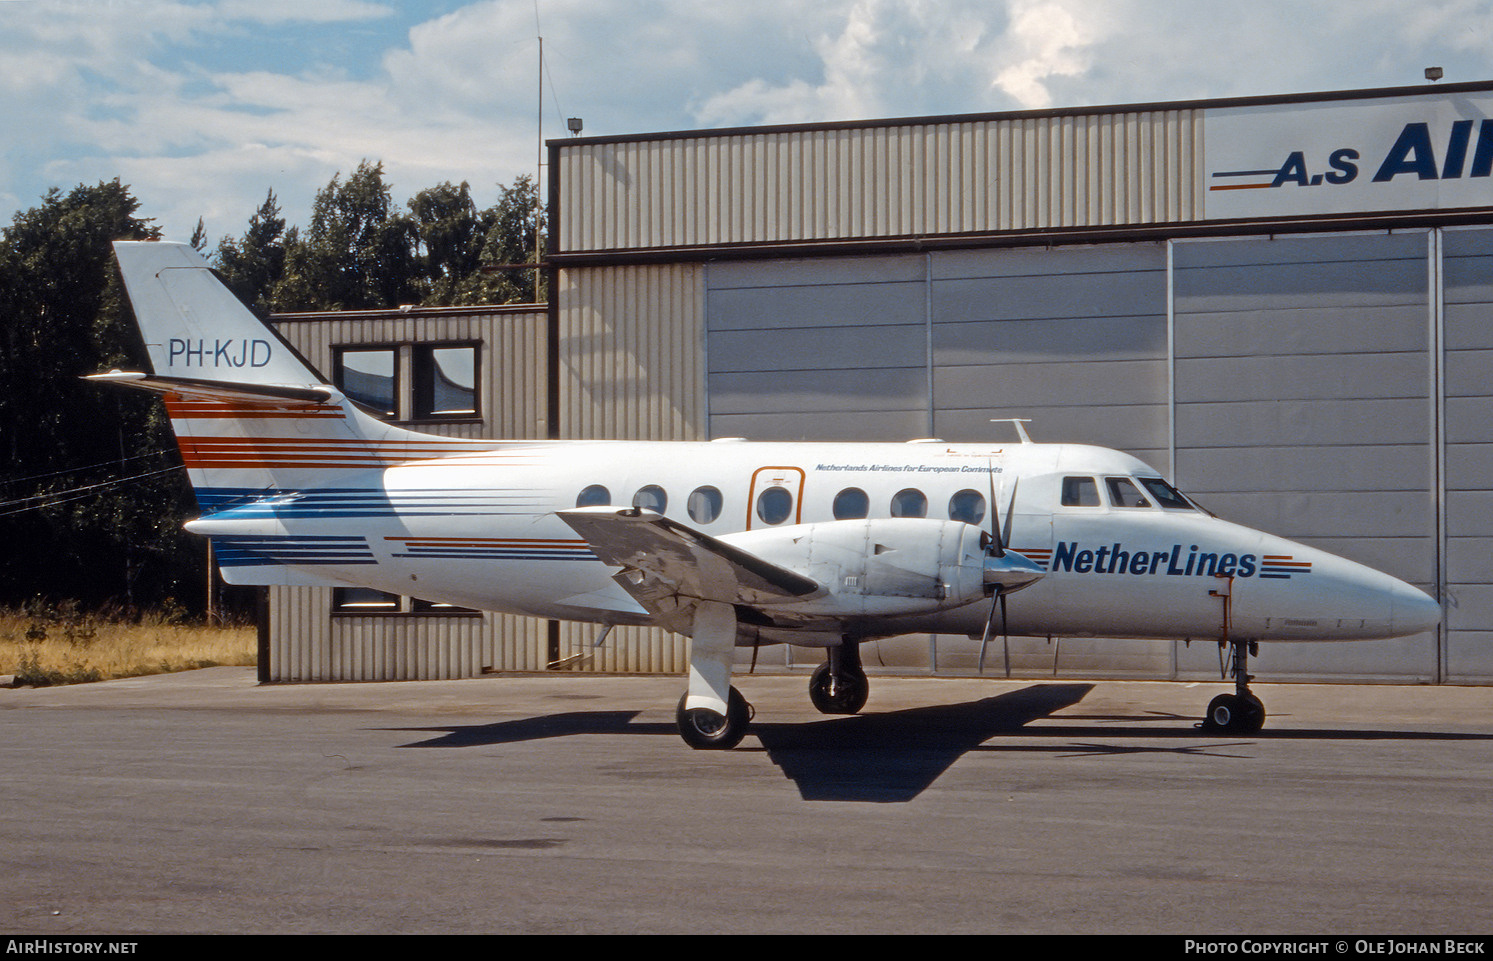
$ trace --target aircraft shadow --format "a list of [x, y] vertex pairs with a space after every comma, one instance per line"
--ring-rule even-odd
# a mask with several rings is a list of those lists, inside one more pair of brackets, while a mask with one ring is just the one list
[[[1029, 722], [1076, 704], [1093, 689], [1090, 684], [1040, 684], [969, 703], [931, 706], [888, 713], [835, 718], [809, 724], [756, 722], [751, 731], [768, 757], [796, 785], [805, 800], [904, 802], [915, 798], [964, 754], [993, 736], [1018, 732]], [[488, 724], [394, 729], [434, 734], [432, 738], [403, 746], [415, 748], [451, 748], [501, 745], [585, 734], [663, 734], [678, 737], [673, 723], [636, 723], [637, 711], [567, 712]], [[738, 751], [752, 751], [750, 739]]]
[[[1284, 718], [1275, 718], [1267, 729], [1245, 740], [1220, 738], [1197, 730], [1192, 717], [1156, 712], [1140, 715], [1064, 714], [1059, 724], [1028, 725], [1081, 702], [1094, 687], [1083, 683], [1041, 683], [975, 701], [801, 722], [755, 721], [739, 752], [762, 751], [807, 800], [903, 803], [915, 799], [966, 753], [1041, 753], [1057, 758], [1109, 757], [1143, 753], [1206, 757], [1245, 757], [1240, 749], [1267, 740], [1493, 740], [1493, 735], [1415, 731], [1286, 728]], [[485, 724], [391, 729], [434, 736], [402, 746], [413, 748], [471, 748], [594, 734], [679, 736], [673, 723], [636, 721], [640, 711], [577, 711]], [[986, 743], [1002, 735], [1023, 735], [1022, 743]], [[1158, 739], [1185, 741], [1174, 747], [1155, 744]], [[1030, 743], [1035, 736], [1047, 743]]]
[[975, 750], [992, 737], [1020, 732], [1028, 723], [1080, 702], [1093, 688], [1091, 684], [1039, 684], [972, 702], [916, 708], [884, 714], [868, 714], [836, 719], [833, 723], [802, 724], [758, 723], [752, 729], [769, 758], [793, 781], [804, 799], [896, 803], [913, 800], [967, 752]]

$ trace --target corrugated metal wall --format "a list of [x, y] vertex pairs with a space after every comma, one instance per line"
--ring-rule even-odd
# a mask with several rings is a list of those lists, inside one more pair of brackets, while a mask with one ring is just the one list
[[[548, 626], [541, 620], [493, 613], [421, 615], [417, 614], [333, 615], [331, 588], [270, 588], [270, 676], [278, 681], [465, 678], [490, 671], [535, 671], [547, 667]], [[277, 329], [326, 377], [332, 373], [335, 347], [450, 342], [481, 342], [479, 388], [482, 422], [419, 423], [415, 429], [453, 436], [497, 438], [541, 438], [547, 436], [546, 403], [547, 316], [542, 308], [500, 308], [480, 313], [465, 309], [301, 315], [278, 318]], [[406, 386], [413, 381], [405, 369], [399, 380]]]
[[[468, 309], [419, 309], [403, 312], [376, 311], [277, 316], [276, 328], [325, 378], [333, 375], [335, 347], [357, 345], [387, 345], [474, 341], [483, 344], [479, 383], [482, 424], [429, 422], [420, 424], [419, 430], [451, 436], [506, 438], [546, 437], [546, 315], [542, 307], [526, 306], [475, 313]], [[401, 370], [400, 382], [411, 384], [410, 371]]]
[[[651, 440], [697, 440], [705, 437], [702, 265], [688, 264], [566, 270], [560, 275], [558, 297], [560, 327], [560, 437], [571, 438]], [[592, 625], [563, 623], [560, 632], [559, 663], [568, 670], [610, 672], [681, 672], [687, 669], [687, 640], [659, 629], [616, 627], [600, 649], [593, 646], [600, 629]]]
[[1201, 165], [1201, 110], [1180, 109], [788, 130], [566, 144], [559, 154], [559, 252], [575, 252], [935, 235], [1068, 227], [1094, 227], [1187, 221], [1196, 217]]

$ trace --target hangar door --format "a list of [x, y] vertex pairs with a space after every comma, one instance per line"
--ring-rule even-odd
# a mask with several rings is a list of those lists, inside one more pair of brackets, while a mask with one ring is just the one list
[[[854, 440], [898, 442], [931, 435], [957, 442], [1013, 441], [1010, 425], [990, 423], [992, 418], [1029, 417], [1034, 439], [1091, 443], [1127, 450], [1166, 471], [1169, 457], [1166, 246], [1160, 244], [1030, 250], [947, 251], [907, 256], [712, 264], [706, 275], [707, 393], [711, 437], [744, 436], [754, 440]], [[1114, 643], [1072, 640], [1050, 644], [1044, 639], [1013, 639], [1009, 653], [1014, 670], [1050, 672], [1057, 657], [1065, 669], [1092, 674], [1170, 676], [1173, 646], [1165, 642]], [[963, 637], [917, 637], [882, 643], [866, 651], [867, 663], [960, 670], [975, 666], [979, 644]], [[989, 669], [1004, 670], [999, 651]]]
[[[1218, 514], [1359, 560], [1448, 599], [1444, 629], [1417, 637], [1361, 644], [1265, 646], [1257, 670], [1271, 678], [1486, 682], [1493, 672], [1485, 641], [1493, 635], [1492, 515], [1493, 389], [1490, 385], [1493, 231], [1468, 229], [1223, 239], [1048, 249], [945, 251], [918, 255], [711, 265], [706, 276], [707, 390], [710, 434], [758, 439], [899, 440], [932, 435], [952, 441], [1007, 440], [1010, 429], [989, 419], [1029, 416], [1035, 440], [1089, 443], [1126, 450], [1162, 470]], [[1217, 656], [1211, 645], [1034, 639], [1012, 647], [1016, 671], [1217, 679]], [[881, 652], [885, 663], [957, 670], [972, 665], [976, 645], [964, 638], [921, 638]]]

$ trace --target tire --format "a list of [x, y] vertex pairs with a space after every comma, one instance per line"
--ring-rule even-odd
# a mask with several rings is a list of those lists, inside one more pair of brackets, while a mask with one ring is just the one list
[[1209, 704], [1203, 728], [1210, 731], [1231, 734], [1254, 734], [1262, 729], [1266, 716], [1263, 704], [1257, 697], [1250, 695], [1242, 697], [1236, 694], [1222, 694], [1213, 699]]
[[869, 684], [863, 674], [853, 676], [848, 679], [843, 678], [832, 693], [832, 678], [829, 663], [819, 665], [812, 676], [809, 687], [810, 699], [817, 710], [824, 714], [837, 715], [855, 715], [863, 708], [868, 698]]
[[751, 708], [737, 689], [731, 687], [728, 697], [727, 715], [723, 717], [717, 712], [704, 708], [686, 709], [688, 694], [681, 697], [676, 712], [676, 721], [680, 735], [687, 744], [696, 750], [728, 750], [740, 743], [749, 728]]

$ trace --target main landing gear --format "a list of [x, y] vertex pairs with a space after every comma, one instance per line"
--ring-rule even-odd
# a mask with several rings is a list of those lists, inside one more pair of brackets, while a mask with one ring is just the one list
[[1236, 686], [1235, 693], [1219, 695], [1210, 702], [1205, 719], [1199, 727], [1206, 732], [1230, 734], [1254, 734], [1263, 728], [1267, 713], [1260, 699], [1250, 692], [1248, 685], [1253, 678], [1247, 671], [1247, 660], [1250, 654], [1258, 655], [1257, 641], [1230, 640], [1220, 642], [1221, 649], [1227, 644]]
[[869, 685], [861, 663], [858, 639], [846, 637], [839, 646], [829, 648], [827, 662], [816, 669], [811, 678], [809, 688], [810, 699], [816, 709], [824, 714], [851, 715], [858, 713], [868, 700]]
[[723, 716], [715, 711], [705, 708], [685, 709], [689, 694], [681, 696], [676, 713], [676, 722], [681, 737], [692, 748], [706, 750], [727, 750], [736, 746], [745, 736], [752, 717], [751, 706], [734, 686], [730, 688], [727, 702], [727, 713]]

